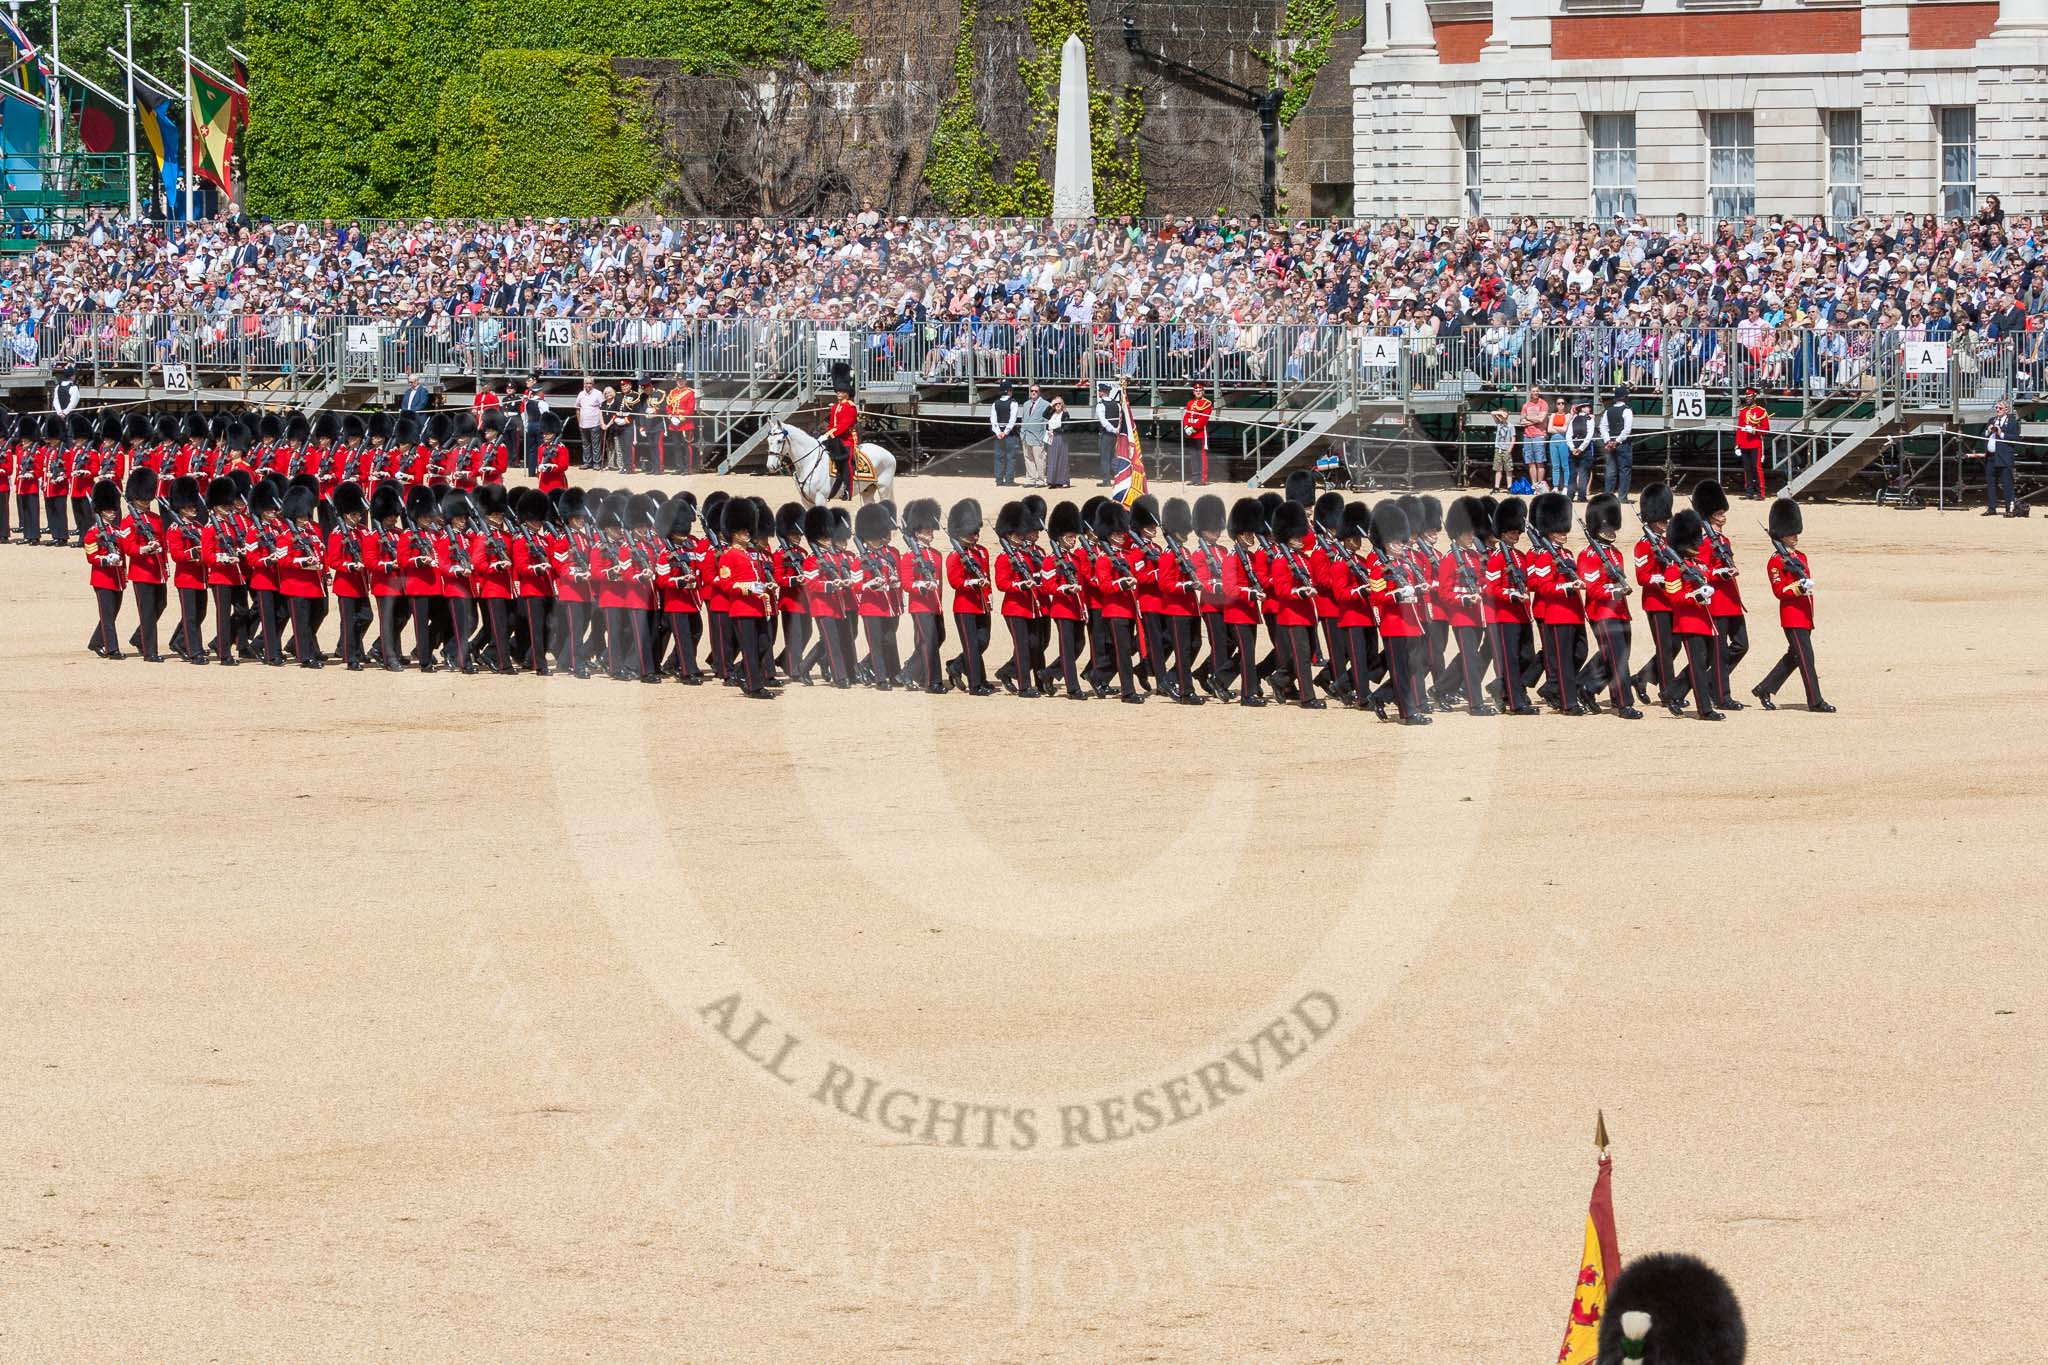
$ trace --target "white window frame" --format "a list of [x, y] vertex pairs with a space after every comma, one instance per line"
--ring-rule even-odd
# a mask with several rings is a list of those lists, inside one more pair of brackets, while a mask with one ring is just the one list
[[[1861, 215], [1862, 170], [1864, 157], [1862, 114], [1860, 108], [1822, 111], [1825, 145], [1823, 206], [1831, 229], [1854, 220]], [[1841, 135], [1847, 131], [1849, 122], [1853, 122], [1853, 140], [1844, 140]]]
[[1463, 176], [1462, 208], [1466, 218], [1477, 218], [1483, 214], [1484, 130], [1481, 115], [1460, 115], [1456, 121]]
[[[1589, 209], [1595, 221], [1608, 224], [1618, 214], [1633, 217], [1638, 211], [1638, 151], [1635, 115], [1628, 113], [1591, 113], [1587, 123], [1589, 183]], [[1612, 155], [1610, 177], [1602, 180], [1602, 152]], [[1603, 145], [1602, 132], [1611, 132], [1614, 136], [1610, 145]], [[1603, 204], [1603, 195], [1610, 196]]]
[[[1947, 106], [1934, 109], [1937, 140], [1937, 215], [1944, 221], [1953, 215], [1969, 220], [1974, 214], [1979, 180], [1977, 110], [1970, 106]], [[1950, 157], [1952, 150], [1966, 158], [1966, 175], [1951, 176]], [[1968, 123], [1967, 140], [1952, 139], [1952, 125], [1964, 121]], [[1951, 208], [1951, 197], [1958, 194], [1964, 196], [1960, 209]]]
[[1748, 111], [1705, 112], [1702, 125], [1706, 141], [1705, 215], [1710, 222], [1739, 221], [1756, 213], [1756, 158], [1754, 113]]

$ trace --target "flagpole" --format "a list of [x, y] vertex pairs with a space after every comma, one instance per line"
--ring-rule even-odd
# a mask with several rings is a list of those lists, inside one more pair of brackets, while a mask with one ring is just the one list
[[186, 207], [186, 224], [191, 224], [195, 217], [194, 132], [193, 126], [194, 102], [194, 90], [190, 52], [191, 40], [190, 22], [191, 5], [188, 0], [183, 6], [185, 65], [184, 91], [185, 95], [184, 122], [185, 155], [180, 169], [184, 179]]
[[50, 83], [54, 133], [53, 140], [53, 151], [59, 162], [56, 174], [61, 181], [61, 159], [64, 151], [63, 138], [64, 107], [61, 90], [61, 73], [58, 68], [61, 58], [61, 51], [58, 27], [58, 0], [50, 0], [50, 20], [52, 65]]
[[124, 51], [126, 59], [124, 70], [127, 86], [128, 107], [127, 113], [128, 185], [131, 223], [140, 220], [139, 192], [136, 166], [137, 160], [136, 90], [132, 64], [132, 4], [124, 4]]

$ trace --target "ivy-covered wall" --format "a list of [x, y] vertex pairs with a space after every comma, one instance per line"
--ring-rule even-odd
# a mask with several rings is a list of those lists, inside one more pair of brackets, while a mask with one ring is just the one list
[[[795, 59], [819, 70], [845, 66], [859, 51], [851, 32], [832, 23], [823, 0], [473, 0], [246, 0], [245, 49], [251, 58], [252, 120], [245, 142], [252, 210], [281, 215], [414, 215], [432, 211], [445, 174], [451, 196], [485, 194], [465, 165], [482, 157], [460, 148], [444, 171], [440, 134], [443, 126], [469, 131], [495, 123], [495, 165], [533, 187], [571, 178], [623, 192], [642, 183], [647, 145], [615, 89], [608, 90], [616, 136], [585, 126], [564, 130], [504, 114], [511, 109], [543, 113], [535, 82], [546, 78], [533, 61], [516, 62], [497, 71], [519, 87], [477, 103], [488, 51], [672, 58], [696, 71], [719, 72]], [[593, 119], [599, 82], [585, 73], [551, 105]], [[444, 98], [451, 84], [468, 87], [444, 113]], [[543, 165], [546, 155], [576, 157]]]
[[564, 52], [494, 51], [484, 53], [475, 72], [458, 75], [442, 89], [437, 126], [437, 147], [430, 207], [435, 214], [469, 218], [506, 214], [593, 215], [647, 199], [660, 189], [662, 171], [645, 126], [637, 93], [615, 77], [607, 58]]

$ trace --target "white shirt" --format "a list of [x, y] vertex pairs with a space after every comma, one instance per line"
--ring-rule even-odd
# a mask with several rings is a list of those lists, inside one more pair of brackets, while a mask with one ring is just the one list
[[603, 393], [595, 388], [579, 390], [575, 400], [578, 423], [580, 427], [595, 427], [600, 425], [603, 403]]

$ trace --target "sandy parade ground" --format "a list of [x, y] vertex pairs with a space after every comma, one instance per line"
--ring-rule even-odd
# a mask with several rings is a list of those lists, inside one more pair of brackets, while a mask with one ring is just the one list
[[[0, 546], [8, 892], [0, 917], [0, 1360], [388, 1360], [1545, 1362], [1556, 1357], [1584, 1225], [1596, 1108], [1612, 1130], [1621, 1250], [1693, 1250], [1724, 1270], [1746, 1303], [1755, 1361], [2020, 1363], [2048, 1358], [2039, 1222], [2048, 1200], [2048, 983], [2038, 911], [2048, 759], [2048, 523], [1849, 505], [1808, 508], [1822, 676], [1839, 715], [1748, 709], [1725, 721], [1446, 717], [1412, 730], [1359, 714], [790, 689], [770, 706], [718, 687], [102, 662], [83, 648], [93, 617], [82, 552]], [[1753, 603], [1741, 698], [1783, 647], [1762, 575], [1761, 505], [1738, 500], [1730, 525]], [[905, 497], [999, 499], [987, 482], [923, 476], [898, 485]], [[780, 503], [787, 482], [728, 481]]]

